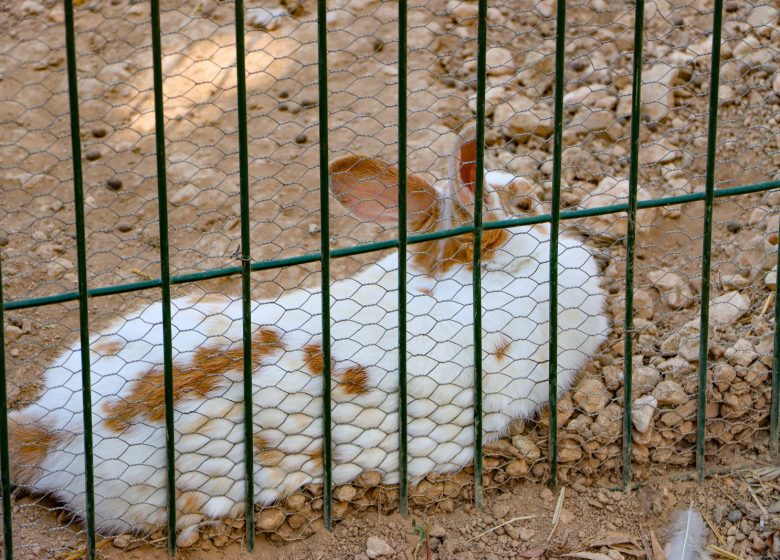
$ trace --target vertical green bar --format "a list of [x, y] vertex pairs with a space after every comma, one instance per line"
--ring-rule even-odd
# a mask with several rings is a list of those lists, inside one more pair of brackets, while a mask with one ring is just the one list
[[637, 0], [635, 11], [634, 44], [633, 77], [630, 148], [629, 190], [627, 230], [626, 283], [624, 329], [624, 414], [623, 437], [623, 486], [627, 488], [631, 480], [632, 441], [631, 435], [633, 358], [633, 338], [634, 334], [633, 321], [634, 273], [636, 234], [637, 193], [640, 139], [642, 67], [643, 59], [644, 11], [644, 0]]
[[715, 0], [714, 6], [712, 44], [711, 73], [708, 124], [707, 154], [705, 188], [705, 208], [703, 242], [701, 298], [698, 401], [696, 435], [696, 465], [698, 482], [703, 482], [705, 477], [705, 455], [706, 407], [710, 290], [711, 253], [712, 245], [712, 226], [717, 138], [718, 101], [722, 21], [722, 0]]
[[160, 13], [159, 0], [151, 0], [151, 13], [154, 93], [156, 154], [158, 189], [158, 206], [159, 220], [163, 334], [166, 452], [168, 525], [168, 550], [171, 557], [176, 555], [176, 519], [174, 429], [173, 397], [172, 346], [171, 306], [167, 197], [167, 187], [164, 118]]
[[[770, 456], [773, 463], [778, 464], [778, 439], [780, 408], [780, 328], [777, 327], [780, 325], [780, 286], [776, 278], [775, 299], [775, 324], [774, 339], [773, 362], [771, 385], [772, 386], [770, 416]], [[780, 270], [780, 251], [778, 251], [778, 257], [777, 270]]]
[[549, 337], [549, 452], [550, 484], [552, 488], [556, 488], [558, 483], [557, 460], [558, 451], [557, 440], [557, 409], [558, 309], [558, 250], [562, 153], [565, 42], [566, 18], [566, 0], [557, 0], [554, 108], [553, 165], [552, 181], [551, 222], [549, 266], [549, 312], [550, 316]]
[[12, 511], [10, 493], [11, 495], [9, 456], [8, 429], [7, 414], [8, 408], [6, 384], [4, 325], [2, 265], [2, 254], [0, 254], [0, 476], [2, 480], [3, 533], [4, 557], [8, 560], [13, 559]]
[[245, 55], [244, 8], [243, 0], [235, 0], [238, 121], [241, 233], [243, 352], [244, 427], [245, 449], [245, 523], [247, 547], [251, 552], [254, 548], [255, 533], [254, 526], [254, 483], [253, 420], [252, 347], [251, 343], [252, 333], [250, 271], [251, 258], [250, 253], [250, 226], [248, 146], [248, 123]]
[[481, 252], [483, 224], [484, 157], [485, 137], [486, 54], [487, 46], [487, 0], [479, 0], [478, 11], [477, 89], [476, 162], [476, 174], [474, 216], [473, 287], [474, 353], [474, 420], [475, 448], [474, 453], [475, 507], [481, 510], [483, 503], [483, 428], [482, 345], [482, 330], [481, 317], [482, 311], [481, 294]]
[[90, 357], [88, 315], [88, 297], [83, 179], [81, 161], [79, 102], [77, 86], [76, 47], [74, 13], [72, 0], [64, 0], [70, 125], [73, 165], [74, 200], [76, 224], [79, 311], [80, 343], [82, 381], [82, 391], [86, 509], [87, 555], [88, 560], [95, 559], [96, 542], [94, 512], [94, 495], [93, 440]]
[[324, 514], [326, 530], [331, 531], [333, 526], [332, 511], [332, 492], [333, 488], [332, 463], [331, 386], [330, 290], [329, 198], [328, 153], [328, 111], [327, 96], [328, 92], [327, 71], [327, 7], [326, 0], [318, 0], [317, 9], [318, 75], [319, 101], [319, 134], [320, 148], [319, 153], [320, 175], [321, 278], [322, 318], [323, 392], [323, 422]]
[[399, 193], [398, 197], [399, 227], [398, 238], [399, 242], [398, 261], [398, 307], [399, 397], [399, 482], [400, 498], [399, 506], [402, 517], [408, 516], [408, 443], [407, 392], [407, 290], [406, 286], [407, 264], [407, 202], [406, 198], [407, 176], [407, 27], [407, 0], [399, 0], [399, 13], [398, 30], [399, 38], [398, 109], [399, 113], [398, 142]]

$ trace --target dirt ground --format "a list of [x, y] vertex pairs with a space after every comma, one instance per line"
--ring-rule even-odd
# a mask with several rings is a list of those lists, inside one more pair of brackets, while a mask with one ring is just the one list
[[[369, 535], [383, 538], [400, 558], [411, 558], [418, 538], [409, 535], [411, 519], [430, 523], [432, 558], [554, 557], [580, 550], [601, 532], [625, 533], [627, 540], [591, 549], [610, 558], [644, 555], [651, 529], [660, 539], [673, 511], [694, 501], [723, 534], [722, 547], [744, 558], [774, 555], [776, 480], [742, 471], [698, 485], [671, 480], [692, 470], [695, 435], [701, 271], [703, 203], [640, 211], [635, 284], [634, 400], [653, 404], [649, 427], [634, 430], [633, 474], [643, 486], [626, 495], [606, 491], [620, 482], [623, 393], [622, 381], [625, 274], [625, 214], [571, 220], [566, 226], [587, 237], [602, 262], [614, 329], [600, 355], [585, 368], [578, 387], [559, 402], [560, 477], [566, 492], [558, 527], [548, 542], [557, 496], [545, 491], [548, 417], [514, 427], [505, 446], [487, 458], [489, 498], [483, 514], [470, 510], [468, 476], [449, 494], [434, 481], [418, 491], [420, 505], [406, 521], [394, 511], [392, 491], [362, 487], [341, 502], [343, 517], [332, 535], [321, 530], [316, 489], [306, 489], [301, 511], [285, 504], [280, 523], [260, 538], [255, 557], [363, 559]], [[0, 2], [0, 244], [5, 302], [10, 302], [76, 290], [76, 257], [63, 14], [59, 1]], [[90, 288], [129, 283], [159, 277], [159, 243], [149, 3], [130, 0], [75, 1], [81, 126]], [[172, 273], [176, 275], [235, 265], [240, 236], [237, 115], [232, 2], [162, 2], [167, 165]], [[276, 3], [247, 2], [247, 48], [252, 259], [261, 260], [305, 254], [319, 249], [318, 164], [319, 139], [315, 3], [286, 0]], [[716, 201], [713, 226], [712, 298], [718, 302], [710, 336], [706, 455], [708, 466], [730, 470], [767, 462], [774, 281], [780, 196], [767, 192]], [[598, 0], [568, 5], [562, 202], [566, 211], [627, 201], [634, 3]], [[661, 0], [646, 7], [639, 199], [643, 200], [703, 191], [705, 178], [712, 0]], [[533, 180], [543, 211], [551, 196], [555, 7], [551, 1], [511, 0], [489, 8], [487, 163]], [[772, 2], [725, 2], [715, 187], [724, 188], [772, 180], [780, 163], [777, 128], [780, 101], [778, 9]], [[351, 151], [397, 160], [397, 4], [362, 0], [328, 2], [329, 144], [332, 157]], [[435, 0], [409, 6], [409, 167], [433, 181], [444, 179], [455, 129], [474, 116], [476, 76], [476, 2]], [[78, 331], [77, 305], [70, 303], [8, 311], [5, 324], [9, 403], [15, 407], [37, 397], [42, 368]], [[83, 543], [79, 525], [46, 501], [21, 496], [14, 509], [19, 557], [76, 558]], [[275, 298], [287, 289], [319, 285], [319, 266], [307, 265], [256, 273], [252, 289], [256, 298]], [[333, 248], [395, 236], [394, 231], [352, 221], [334, 202], [330, 213]], [[154, 290], [91, 299], [89, 324], [93, 330], [158, 295]], [[185, 557], [239, 556], [238, 525], [207, 530]], [[164, 550], [130, 541], [106, 541], [100, 552], [111, 557], [162, 557]], [[174, 293], [239, 292], [236, 277], [175, 287]], [[349, 275], [376, 255], [333, 260], [333, 277]], [[465, 541], [518, 515], [535, 518], [515, 521], [472, 541]], [[293, 529], [295, 514], [305, 521]], [[276, 541], [304, 538], [283, 546]]]

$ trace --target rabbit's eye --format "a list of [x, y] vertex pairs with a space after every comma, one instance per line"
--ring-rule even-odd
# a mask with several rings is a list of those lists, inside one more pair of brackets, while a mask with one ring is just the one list
[[528, 197], [518, 197], [513, 200], [513, 207], [517, 213], [527, 213], [531, 211], [533, 206], [532, 200]]

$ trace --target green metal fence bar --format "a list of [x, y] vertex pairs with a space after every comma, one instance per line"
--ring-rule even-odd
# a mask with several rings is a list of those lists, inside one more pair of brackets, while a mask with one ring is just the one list
[[243, 334], [243, 373], [245, 472], [245, 530], [247, 546], [251, 552], [254, 548], [255, 535], [254, 500], [253, 400], [252, 366], [252, 335], [250, 267], [251, 262], [250, 247], [249, 167], [248, 160], [248, 124], [245, 55], [244, 9], [243, 0], [235, 0], [235, 9], [237, 93], [240, 191], [242, 310]]
[[696, 437], [696, 467], [698, 481], [703, 483], [705, 471], [706, 397], [707, 389], [708, 349], [711, 260], [712, 238], [712, 219], [714, 200], [715, 166], [715, 155], [717, 144], [717, 124], [722, 22], [722, 0], [715, 0], [713, 19], [710, 92], [709, 103], [707, 152], [707, 159], [705, 181], [705, 207], [703, 241], [699, 354], [699, 380]]
[[637, 0], [635, 10], [633, 76], [630, 143], [629, 188], [626, 243], [627, 250], [626, 263], [626, 279], [624, 333], [624, 402], [623, 435], [623, 486], [627, 487], [631, 480], [632, 438], [631, 434], [632, 412], [633, 343], [634, 330], [633, 325], [634, 268], [636, 233], [637, 196], [640, 140], [640, 123], [644, 22], [644, 0]]
[[327, 0], [318, 0], [317, 7], [318, 78], [319, 129], [320, 199], [321, 257], [322, 339], [323, 377], [323, 443], [322, 447], [324, 476], [323, 481], [324, 516], [326, 530], [331, 531], [333, 526], [332, 511], [333, 502], [332, 497], [333, 486], [332, 465], [331, 383], [330, 293], [330, 243], [329, 222], [328, 125], [327, 34]]
[[487, 30], [487, 0], [479, 0], [478, 11], [477, 87], [476, 136], [476, 177], [474, 199], [473, 303], [474, 355], [474, 388], [473, 392], [474, 404], [473, 408], [475, 441], [474, 460], [474, 478], [475, 486], [474, 497], [475, 507], [481, 510], [483, 503], [483, 421], [482, 412], [483, 398], [482, 375], [482, 342], [481, 257], [483, 222], [484, 164], [485, 132], [485, 115]]
[[172, 351], [171, 296], [167, 200], [167, 187], [163, 92], [161, 33], [159, 0], [151, 0], [151, 22], [154, 94], [155, 133], [158, 193], [158, 206], [159, 220], [163, 334], [165, 417], [168, 524], [168, 551], [171, 558], [176, 554], [176, 518], [174, 429]]
[[[2, 486], [3, 539], [4, 556], [7, 560], [11, 560], [13, 556], [12, 512], [10, 495], [11, 491], [10, 476], [9, 453], [6, 371], [5, 363], [4, 314], [2, 304], [0, 306], [0, 401], [6, 405], [0, 407], [0, 475]], [[0, 253], [0, 305], [3, 299], [2, 256]]]
[[398, 23], [399, 42], [398, 103], [399, 122], [398, 131], [398, 164], [399, 174], [398, 197], [398, 316], [399, 410], [399, 509], [403, 517], [408, 516], [408, 440], [407, 395], [407, 290], [406, 286], [407, 266], [407, 134], [408, 115], [407, 92], [407, 0], [399, 0]]
[[[78, 292], [66, 292], [59, 294], [6, 302], [4, 306], [5, 311], [30, 308], [78, 300]], [[145, 281], [88, 289], [88, 297], [99, 297], [162, 287], [160, 279], [145, 280]], [[254, 272], [287, 267], [320, 261], [320, 253], [312, 253], [306, 255], [253, 262], [249, 269]], [[235, 266], [175, 276], [171, 276], [171, 285], [177, 285], [231, 276], [241, 274], [241, 267]], [[716, 189], [713, 194], [716, 199], [764, 192], [780, 189], [780, 180]], [[390, 249], [396, 249], [400, 246], [397, 240], [384, 241], [362, 244], [330, 251], [330, 258], [339, 258]], [[562, 221], [629, 211], [627, 202], [586, 209], [561, 211], [558, 218]], [[636, 202], [638, 210], [678, 205], [705, 200], [705, 192], [699, 192]], [[483, 222], [483, 230], [489, 230], [552, 222], [550, 213], [540, 215], [496, 221]], [[408, 236], [407, 243], [412, 244], [473, 233], [473, 225], [427, 233]]]
[[549, 335], [549, 424], [548, 452], [550, 475], [550, 485], [556, 489], [558, 480], [557, 463], [558, 448], [557, 409], [557, 387], [558, 289], [558, 249], [560, 210], [560, 200], [563, 130], [563, 107], [566, 16], [566, 0], [557, 0], [554, 107], [553, 159], [549, 267], [549, 312], [550, 316]]
[[81, 369], [84, 442], [84, 461], [86, 505], [86, 525], [87, 539], [86, 556], [88, 560], [94, 560], [96, 547], [94, 503], [93, 431], [92, 416], [91, 380], [89, 334], [88, 283], [87, 277], [85, 221], [79, 108], [74, 9], [72, 0], [64, 1], [70, 126], [73, 169], [73, 185], [76, 227], [78, 282], [79, 320]]
[[[780, 415], [780, 330], [777, 325], [780, 325], [780, 285], [777, 281], [776, 276], [775, 299], [775, 323], [774, 338], [773, 361], [771, 384], [772, 388], [770, 410], [770, 457], [773, 463], [778, 463], [778, 436], [779, 426], [778, 418]], [[778, 251], [778, 261], [776, 271], [780, 271], [780, 251]]]

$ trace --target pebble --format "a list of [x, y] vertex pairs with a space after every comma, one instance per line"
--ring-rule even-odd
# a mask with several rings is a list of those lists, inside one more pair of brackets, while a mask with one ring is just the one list
[[766, 273], [764, 280], [765, 286], [772, 290], [776, 289], [777, 277], [777, 265], [775, 265], [770, 271]]
[[130, 535], [119, 535], [113, 538], [112, 543], [114, 547], [122, 549], [126, 548], [130, 543]]
[[585, 378], [580, 382], [575, 391], [573, 397], [574, 402], [585, 412], [589, 414], [595, 413], [604, 409], [611, 399], [612, 395], [601, 381], [595, 378]]
[[200, 536], [199, 531], [195, 530], [190, 531], [185, 531], [177, 537], [176, 542], [177, 547], [182, 548], [188, 548], [192, 546], [198, 542]]
[[44, 10], [43, 6], [39, 2], [32, 0], [27, 0], [21, 4], [21, 9], [22, 13], [27, 16], [32, 16], [41, 14]]
[[663, 270], [654, 270], [648, 274], [648, 278], [653, 285], [659, 292], [662, 300], [665, 304], [674, 309], [682, 309], [690, 305], [693, 301], [693, 293], [686, 279], [679, 274]]
[[725, 355], [726, 359], [731, 363], [738, 366], [748, 366], [752, 363], [759, 357], [758, 353], [754, 351], [753, 346], [749, 341], [743, 338], [738, 340], [734, 345], [726, 350]]
[[106, 136], [107, 132], [105, 128], [101, 127], [96, 127], [91, 130], [91, 135], [95, 138], [102, 138]]
[[652, 121], [658, 122], [674, 109], [675, 103], [675, 97], [672, 85], [678, 74], [680, 68], [664, 63], [658, 63], [643, 72], [643, 84], [641, 89], [642, 109], [642, 115]]
[[301, 144], [306, 143], [307, 141], [307, 136], [305, 133], [301, 133], [296, 136], [295, 141], [296, 143]]
[[371, 559], [379, 558], [383, 556], [392, 556], [395, 550], [386, 542], [380, 538], [375, 536], [371, 536], [367, 538], [366, 549], [366, 554], [370, 560]]
[[106, 186], [110, 189], [114, 191], [119, 191], [122, 187], [122, 182], [119, 178], [111, 177], [113, 178], [109, 178], [106, 182]]
[[635, 400], [632, 405], [632, 422], [637, 431], [641, 433], [646, 433], [652, 424], [652, 419], [658, 404], [656, 398], [651, 395], [645, 395]]
[[738, 509], [733, 509], [728, 513], [727, 518], [731, 523], [736, 523], [740, 521], [742, 519], [743, 515], [742, 511]]
[[666, 380], [659, 383], [655, 388], [653, 394], [659, 406], [671, 405], [675, 406], [681, 404], [687, 399], [687, 395], [683, 388], [676, 382], [670, 380]]
[[747, 295], [743, 295], [737, 291], [732, 291], [718, 297], [711, 301], [710, 306], [710, 321], [715, 324], [732, 325], [746, 314], [750, 306], [750, 301]]
[[655, 367], [649, 366], [635, 366], [632, 379], [634, 392], [641, 394], [652, 391], [661, 379], [661, 374]]
[[275, 531], [284, 521], [286, 516], [280, 509], [274, 508], [270, 508], [262, 511], [257, 514], [257, 524], [258, 528], [264, 531]]
[[85, 155], [86, 159], [89, 161], [94, 161], [98, 159], [100, 159], [101, 155], [100, 151], [93, 149], [92, 150], [88, 150]]
[[512, 52], [508, 49], [500, 47], [494, 47], [487, 50], [486, 56], [487, 74], [493, 76], [497, 76], [513, 74], [516, 70], [513, 60]]
[[120, 222], [117, 227], [117, 230], [124, 233], [131, 231], [133, 229], [132, 225], [126, 222]]

